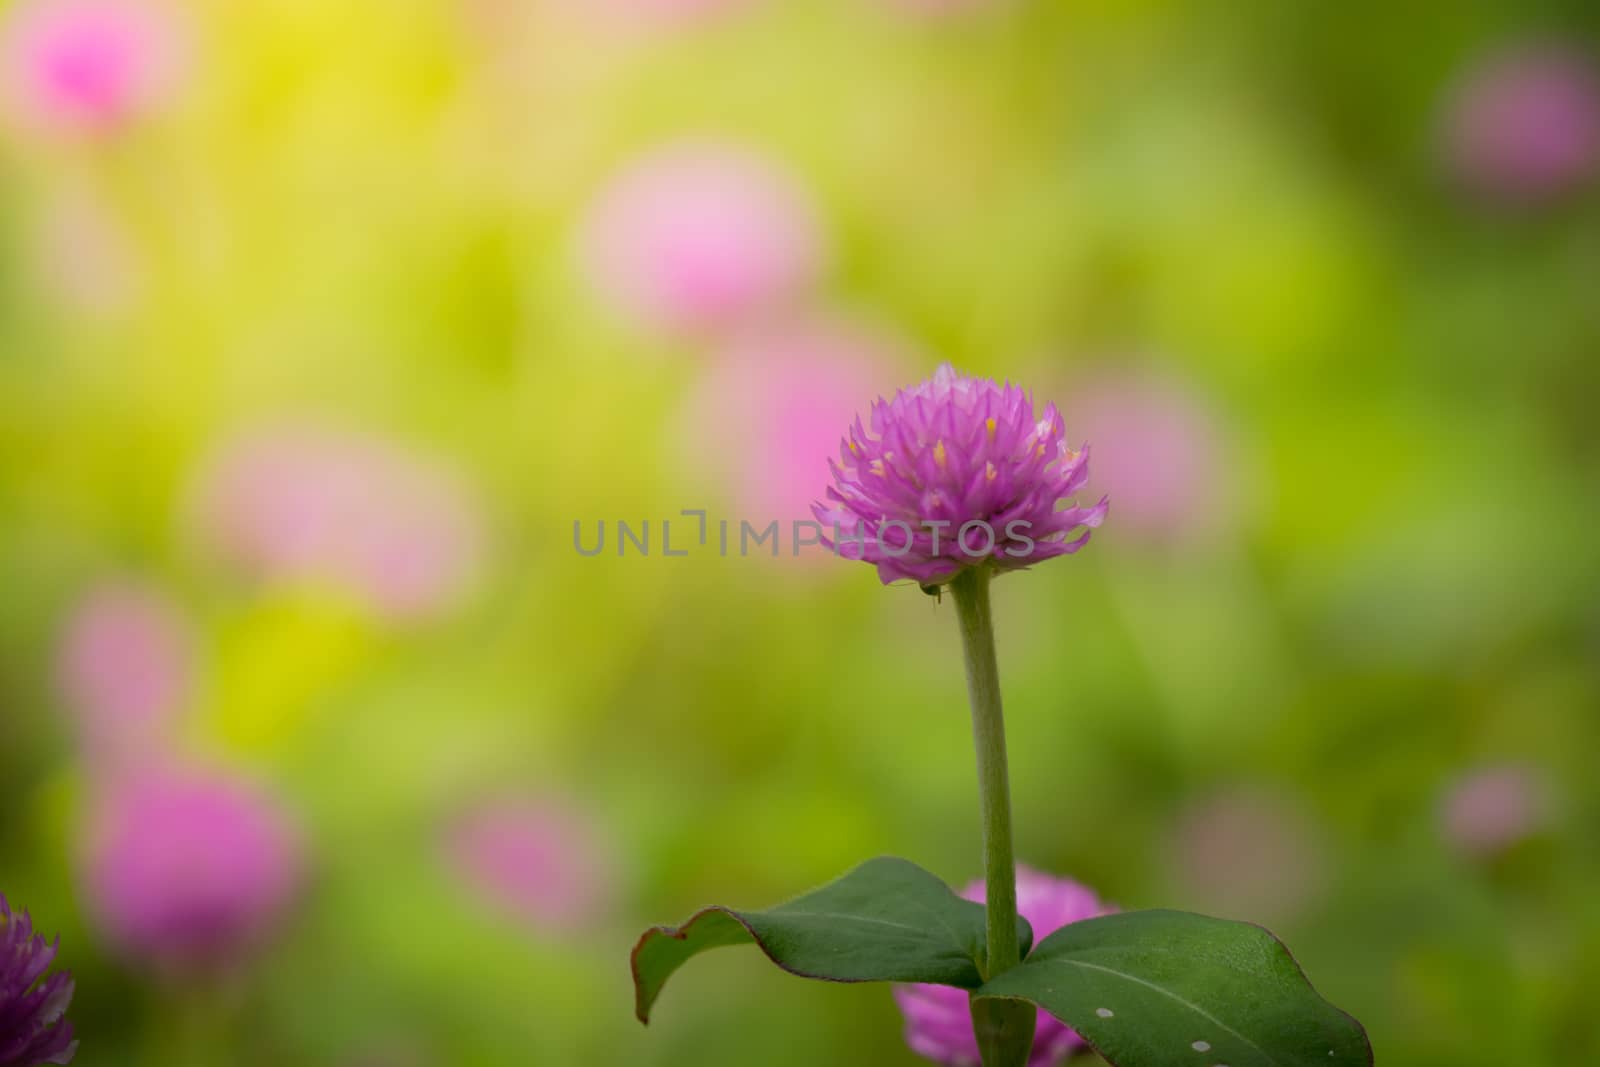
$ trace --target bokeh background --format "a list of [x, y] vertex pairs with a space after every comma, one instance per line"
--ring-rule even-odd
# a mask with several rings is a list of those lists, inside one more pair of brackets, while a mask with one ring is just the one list
[[[846, 561], [737, 553], [737, 520], [803, 517], [849, 415], [947, 359], [1060, 402], [1113, 509], [1087, 550], [996, 586], [1020, 847], [1027, 863], [1081, 880], [1121, 907], [1174, 906], [1264, 921], [1289, 942], [1321, 991], [1367, 1023], [1380, 1062], [1408, 1067], [1600, 1063], [1600, 787], [1600, 552], [1600, 77], [1589, 3], [1207, 4], [1145, 0], [207, 0], [165, 7], [114, 0], [32, 0], [0, 7], [0, 890], [61, 938], [86, 1065], [913, 1064], [889, 990], [797, 982], [749, 951], [710, 954], [675, 980], [648, 1031], [633, 1021], [626, 955], [639, 931], [709, 903], [770, 904], [883, 852], [906, 855], [959, 885], [979, 873], [974, 774], [952, 609]], [[651, 527], [650, 551], [616, 552], [617, 520]], [[715, 550], [720, 518], [734, 520], [734, 550]]]

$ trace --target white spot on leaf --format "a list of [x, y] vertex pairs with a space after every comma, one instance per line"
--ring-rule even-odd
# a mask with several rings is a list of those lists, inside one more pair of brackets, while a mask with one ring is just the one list
[[1101, 1018], [1113, 1018], [1114, 1012], [1107, 1008], [1101, 1008], [1096, 1009], [1096, 1015]]

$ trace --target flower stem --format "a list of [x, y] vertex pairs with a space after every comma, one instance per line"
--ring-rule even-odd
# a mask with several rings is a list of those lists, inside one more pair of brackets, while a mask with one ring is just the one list
[[[1015, 862], [1012, 835], [1006, 743], [989, 596], [991, 574], [985, 567], [968, 567], [951, 584], [963, 645], [977, 759], [986, 886], [986, 978], [994, 977], [1020, 963]], [[974, 1000], [972, 1007], [975, 1030], [986, 1067], [1008, 1067], [1027, 1063], [1036, 1017], [1033, 1006], [1013, 1000]]]

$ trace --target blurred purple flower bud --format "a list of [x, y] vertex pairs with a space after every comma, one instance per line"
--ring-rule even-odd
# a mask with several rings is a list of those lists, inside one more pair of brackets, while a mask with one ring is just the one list
[[69, 1064], [74, 1058], [78, 1043], [74, 1040], [72, 1024], [63, 1018], [75, 992], [71, 973], [60, 970], [45, 976], [57, 954], [59, 942], [47, 943], [43, 936], [35, 933], [29, 913], [13, 914], [4, 894], [0, 894], [0, 1067], [40, 1067], [47, 1064]]
[[649, 27], [681, 28], [697, 25], [750, 4], [753, 0], [572, 0], [592, 15]]
[[182, 36], [170, 10], [134, 0], [25, 0], [6, 13], [3, 50], [9, 109], [21, 125], [47, 130], [96, 134], [110, 133], [153, 108], [175, 85], [184, 62]]
[[500, 797], [480, 803], [459, 816], [448, 828], [444, 844], [447, 859], [468, 887], [492, 910], [544, 933], [558, 933], [585, 926], [604, 913], [614, 892], [615, 877], [612, 861], [597, 827], [575, 809], [562, 802], [532, 797]]
[[962, 14], [1007, 3], [1010, 0], [880, 0], [889, 7], [907, 14], [930, 17]]
[[636, 162], [604, 189], [592, 208], [581, 237], [581, 252], [591, 283], [618, 311], [656, 328], [699, 334], [749, 323], [791, 303], [810, 286], [823, 256], [821, 235], [812, 205], [798, 182], [771, 162], [733, 145], [684, 144], [662, 149]]
[[327, 430], [282, 428], [245, 437], [224, 451], [200, 485], [199, 519], [204, 537], [230, 559], [268, 579], [321, 579], [349, 589], [386, 617], [406, 619], [438, 614], [459, 599], [476, 571], [483, 535], [475, 504], [451, 471], [375, 438]]
[[759, 526], [778, 519], [783, 540], [790, 540], [793, 521], [811, 522], [818, 470], [837, 447], [839, 427], [848, 423], [862, 397], [874, 395], [896, 379], [901, 352], [892, 340], [844, 323], [810, 318], [747, 334], [730, 344], [690, 397], [685, 407], [684, 430], [694, 465], [730, 483], [739, 517]]
[[[976, 1067], [981, 1058], [972, 1022], [967, 991], [948, 986], [919, 984], [896, 986], [893, 993], [906, 1021], [906, 1041], [913, 1051], [929, 1060], [954, 1067]], [[1070, 879], [1056, 878], [1020, 865], [1017, 871], [1018, 910], [1033, 928], [1035, 944], [1067, 924], [1113, 912], [1089, 889]], [[1086, 1044], [1077, 1033], [1041, 1009], [1038, 1016], [1029, 1067], [1054, 1067]], [[981, 903], [986, 899], [983, 881], [971, 883], [961, 896]]]
[[1197, 800], [1181, 813], [1169, 843], [1168, 864], [1184, 907], [1225, 917], [1266, 922], [1290, 921], [1302, 914], [1324, 890], [1325, 865], [1321, 830], [1295, 799], [1260, 787], [1234, 787]]
[[167, 741], [170, 724], [187, 699], [192, 673], [192, 649], [189, 634], [176, 608], [156, 590], [130, 581], [113, 581], [90, 589], [73, 608], [64, 629], [58, 655], [59, 686], [78, 723], [84, 746], [90, 757], [118, 762], [150, 755]]
[[1443, 796], [1440, 813], [1442, 831], [1450, 844], [1466, 854], [1481, 857], [1491, 856], [1514, 846], [1543, 828], [1548, 815], [1548, 796], [1542, 780], [1531, 768], [1520, 766], [1491, 766], [1466, 773], [1452, 783]]
[[1175, 384], [1127, 376], [1105, 376], [1071, 388], [1070, 412], [1076, 431], [1095, 444], [1092, 484], [1117, 500], [1117, 528], [1145, 541], [1165, 543], [1202, 536], [1216, 525], [1224, 509], [1216, 505], [1221, 462], [1217, 428], [1210, 414], [1190, 393]]
[[131, 956], [160, 969], [209, 969], [237, 962], [262, 943], [282, 918], [299, 884], [302, 858], [299, 831], [271, 798], [244, 781], [212, 772], [150, 768], [111, 782], [98, 798], [86, 833], [86, 891], [93, 911], [109, 938]]
[[1462, 183], [1486, 196], [1516, 203], [1535, 202], [1563, 194], [1592, 178], [1600, 161], [1600, 77], [1592, 58], [1569, 46], [1555, 43], [1522, 47], [1493, 56], [1472, 72], [1451, 101], [1445, 134], [1450, 163]]

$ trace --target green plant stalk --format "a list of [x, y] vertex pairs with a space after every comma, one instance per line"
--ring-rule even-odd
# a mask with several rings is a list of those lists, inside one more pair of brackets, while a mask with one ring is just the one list
[[[1012, 835], [1007, 754], [989, 594], [992, 575], [987, 567], [967, 567], [949, 586], [955, 601], [964, 654], [978, 770], [986, 892], [986, 941], [985, 979], [992, 978], [1020, 964], [1015, 859]], [[1037, 1018], [1033, 1005], [1016, 1001], [990, 999], [972, 1004], [975, 1031], [985, 1067], [1018, 1067], [1027, 1063]]]

